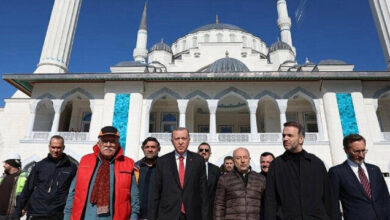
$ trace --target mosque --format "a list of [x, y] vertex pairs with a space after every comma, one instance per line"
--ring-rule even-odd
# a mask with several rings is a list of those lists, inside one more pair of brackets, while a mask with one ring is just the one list
[[[353, 132], [362, 134], [367, 140], [368, 151], [367, 160], [379, 166], [386, 177], [389, 173], [390, 147], [390, 77], [389, 71], [354, 72], [354, 65], [340, 60], [324, 60], [314, 64], [308, 60], [300, 65], [295, 58], [300, 49], [294, 47], [291, 35], [291, 21], [288, 14], [286, 0], [276, 0], [277, 26], [280, 32], [280, 40], [266, 43], [259, 37], [235, 25], [217, 22], [198, 27], [169, 45], [161, 40], [148, 49], [147, 4], [143, 10], [132, 61], [120, 61], [110, 68], [111, 73], [68, 73], [68, 65], [81, 4], [81, 0], [55, 0], [38, 67], [33, 74], [13, 74], [3, 75], [3, 79], [19, 90], [12, 97], [5, 100], [5, 107], [0, 110], [0, 155], [11, 150], [21, 153], [25, 165], [46, 157], [48, 140], [53, 134], [60, 134], [65, 138], [66, 146], [65, 152], [76, 160], [91, 152], [91, 148], [96, 142], [99, 129], [107, 125], [117, 126], [121, 135], [121, 144], [126, 154], [136, 160], [144, 156], [139, 145], [147, 136], [157, 137], [162, 146], [161, 154], [172, 151], [170, 140], [170, 131], [179, 126], [189, 128], [191, 140], [190, 149], [195, 150], [199, 143], [208, 142], [212, 147], [211, 163], [221, 164], [224, 156], [232, 154], [233, 149], [242, 146], [250, 149], [253, 167], [259, 167], [259, 155], [266, 150], [278, 155], [284, 151], [281, 139], [281, 130], [285, 121], [298, 121], [304, 125], [306, 132], [304, 148], [322, 159], [328, 168], [347, 159], [342, 147], [343, 136]], [[378, 0], [370, 1], [387, 62], [389, 55], [389, 8], [380, 5]]]

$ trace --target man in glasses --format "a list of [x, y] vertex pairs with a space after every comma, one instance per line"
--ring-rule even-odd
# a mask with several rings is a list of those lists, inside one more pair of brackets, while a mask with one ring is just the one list
[[119, 132], [115, 127], [107, 126], [101, 129], [98, 142], [93, 148], [94, 153], [88, 154], [82, 157], [78, 169], [76, 178], [73, 180], [66, 203], [64, 220], [71, 219], [125, 219], [138, 220], [139, 214], [139, 196], [137, 184], [134, 175], [134, 161], [125, 156], [119, 142]]
[[[344, 138], [343, 142], [344, 150], [347, 155], [347, 160], [343, 163], [334, 167], [329, 170], [329, 174], [333, 187], [334, 199], [333, 204], [337, 210], [337, 219], [342, 219], [343, 216], [345, 220], [354, 219], [355, 220], [364, 219], [390, 219], [390, 198], [388, 189], [379, 167], [365, 162], [365, 156], [367, 152], [366, 145], [366, 140], [360, 134], [350, 134]], [[341, 201], [343, 212], [340, 212], [339, 201]]]
[[213, 209], [215, 196], [216, 188], [220, 174], [220, 169], [215, 165], [209, 162], [208, 161], [211, 155], [211, 148], [209, 144], [205, 142], [202, 142], [198, 147], [198, 154], [202, 156], [203, 157], [205, 161], [206, 171], [207, 182], [208, 192], [208, 197], [210, 202], [209, 205], [209, 211], [210, 219], [212, 219], [213, 213]]

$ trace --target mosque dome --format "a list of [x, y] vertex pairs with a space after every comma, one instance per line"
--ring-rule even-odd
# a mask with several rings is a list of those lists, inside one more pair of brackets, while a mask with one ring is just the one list
[[220, 30], [226, 29], [230, 30], [234, 30], [238, 31], [247, 32], [246, 30], [235, 25], [222, 23], [216, 23], [212, 24], [208, 24], [197, 28], [190, 32], [190, 34], [195, 33], [201, 31], [206, 31], [215, 29]]
[[281, 49], [293, 51], [291, 47], [286, 43], [282, 41], [278, 41], [274, 43], [274, 45], [273, 43], [269, 49], [269, 53], [271, 53], [277, 50], [281, 50]]
[[170, 53], [172, 53], [171, 47], [163, 42], [162, 40], [161, 42], [160, 42], [156, 44], [151, 47], [150, 52], [160, 50], [166, 51]]
[[250, 71], [245, 64], [234, 58], [226, 57], [217, 60], [208, 67], [205, 71], [206, 72], [218, 73], [231, 72], [248, 72]]

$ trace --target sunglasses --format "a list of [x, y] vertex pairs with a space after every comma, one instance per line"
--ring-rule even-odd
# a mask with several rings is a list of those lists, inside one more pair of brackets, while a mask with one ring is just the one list
[[198, 149], [198, 152], [204, 152], [202, 151], [206, 152], [209, 152], [211, 150], [207, 149]]

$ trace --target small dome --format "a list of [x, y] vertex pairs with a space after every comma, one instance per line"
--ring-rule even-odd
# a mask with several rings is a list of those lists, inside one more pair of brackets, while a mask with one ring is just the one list
[[216, 23], [212, 24], [208, 24], [195, 29], [189, 33], [195, 33], [201, 31], [206, 31], [214, 29], [221, 30], [226, 29], [231, 30], [235, 30], [244, 32], [248, 32], [247, 31], [235, 25], [229, 24], [219, 23]]
[[158, 50], [168, 51], [166, 52], [172, 53], [171, 47], [163, 42], [163, 41], [160, 42], [152, 46], [152, 49], [151, 47], [150, 52]]
[[269, 49], [269, 53], [271, 53], [277, 50], [290, 50], [292, 53], [292, 48], [286, 43], [282, 41], [278, 41], [274, 43], [274, 45], [273, 43]]
[[348, 64], [344, 61], [340, 60], [335, 60], [329, 59], [327, 60], [323, 60], [319, 62], [319, 65], [345, 65]]
[[210, 65], [205, 71], [206, 72], [218, 73], [231, 72], [248, 72], [250, 71], [245, 64], [238, 60], [233, 58], [227, 57], [219, 59]]

